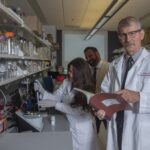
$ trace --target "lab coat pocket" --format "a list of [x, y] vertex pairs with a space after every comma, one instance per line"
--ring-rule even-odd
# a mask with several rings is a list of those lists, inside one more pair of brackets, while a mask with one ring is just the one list
[[140, 126], [139, 131], [140, 136], [139, 143], [141, 150], [149, 150], [150, 148], [149, 144], [150, 132], [149, 127], [150, 129], [150, 120], [149, 122], [150, 118], [150, 114], [140, 114], [140, 124], [139, 122]]
[[76, 124], [77, 134], [78, 134], [80, 138], [87, 138], [91, 135], [89, 134], [93, 134], [94, 130], [93, 122], [91, 121], [83, 121], [85, 122], [81, 122]]
[[149, 89], [150, 81], [150, 73], [142, 71], [141, 71], [139, 72], [138, 72], [135, 78], [137, 78], [137, 85], [138, 91], [142, 91], [146, 89], [148, 90]]
[[94, 129], [94, 126], [92, 120], [88, 120], [86, 121], [77, 123], [76, 126], [78, 141], [79, 146], [80, 144], [80, 149], [83, 150], [97, 150], [99, 149], [97, 141], [96, 136], [97, 135]]

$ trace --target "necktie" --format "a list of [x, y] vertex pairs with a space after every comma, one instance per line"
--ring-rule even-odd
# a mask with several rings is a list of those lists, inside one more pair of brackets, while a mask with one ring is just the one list
[[[95, 87], [95, 93], [96, 91], [96, 80], [97, 68], [95, 66], [93, 69], [93, 79]], [[101, 121], [96, 117], [95, 116], [96, 126], [97, 134], [99, 132], [100, 124]]]
[[130, 56], [127, 61], [126, 71], [125, 72], [124, 77], [122, 82], [121, 89], [125, 89], [124, 88], [125, 85], [126, 79], [128, 72], [132, 66], [134, 62], [133, 58]]
[[96, 86], [96, 78], [97, 68], [95, 66], [93, 69], [93, 77], [94, 83]]
[[[123, 111], [119, 111], [117, 114], [116, 120], [117, 126], [117, 132], [118, 138], [117, 136], [118, 140], [118, 146], [119, 150], [123, 149], [121, 148], [122, 142], [122, 133], [123, 129], [124, 115], [124, 111], [122, 110]], [[122, 83], [121, 88], [122, 89], [124, 89], [125, 84], [127, 75], [128, 75], [128, 72], [132, 66], [134, 62], [133, 58], [130, 56], [127, 61], [126, 69]]]

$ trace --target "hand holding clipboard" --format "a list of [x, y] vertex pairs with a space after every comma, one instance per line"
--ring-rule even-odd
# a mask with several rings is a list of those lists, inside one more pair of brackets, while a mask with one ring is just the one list
[[128, 104], [119, 94], [109, 93], [96, 93], [98, 94], [91, 93], [87, 91], [76, 88], [74, 88], [74, 90], [79, 91], [86, 95], [88, 104], [97, 111], [100, 110], [104, 110], [106, 114], [105, 117], [106, 119], [110, 120], [112, 116], [114, 113], [124, 109], [127, 108]]

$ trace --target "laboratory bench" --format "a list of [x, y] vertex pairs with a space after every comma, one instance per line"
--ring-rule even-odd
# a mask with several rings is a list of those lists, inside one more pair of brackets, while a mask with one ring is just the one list
[[[34, 119], [30, 121], [30, 119], [26, 118], [21, 111], [17, 111], [19, 112], [16, 112], [16, 117], [18, 121], [17, 124], [20, 124], [19, 131], [18, 133], [5, 133], [5, 132], [0, 134], [0, 149], [5, 150], [54, 150], [72, 150], [72, 140], [71, 133], [69, 130], [69, 124], [67, 119], [65, 115], [60, 113], [53, 113], [49, 114], [45, 113], [40, 114], [41, 117], [42, 115], [42, 124], [39, 126], [35, 125], [37, 124], [35, 123], [41, 123], [39, 119], [38, 122], [35, 121], [34, 125]], [[20, 127], [24, 125], [22, 128]]]
[[59, 131], [57, 132], [36, 132], [30, 133], [32, 132], [13, 133], [0, 134], [0, 149], [3, 150], [70, 150], [74, 149], [72, 147], [71, 133], [68, 131]]
[[[21, 132], [27, 131], [38, 132], [42, 132], [59, 131], [69, 131], [69, 124], [67, 119], [65, 115], [61, 113], [55, 112], [50, 113], [42, 112], [38, 115], [40, 115], [40, 118], [35, 119], [31, 119], [25, 116], [21, 111], [17, 111], [16, 114], [16, 120], [18, 128], [18, 131]], [[40, 119], [42, 118], [42, 123]]]

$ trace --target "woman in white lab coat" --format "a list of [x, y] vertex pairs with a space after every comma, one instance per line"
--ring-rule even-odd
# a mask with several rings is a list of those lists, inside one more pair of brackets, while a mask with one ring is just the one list
[[56, 90], [53, 94], [49, 93], [44, 90], [38, 82], [35, 86], [35, 90], [39, 90], [43, 95], [43, 100], [38, 103], [39, 106], [46, 107], [50, 107], [54, 106], [56, 110], [58, 110], [66, 114], [67, 117], [70, 124], [70, 130], [72, 134], [73, 146], [73, 150], [99, 150], [96, 131], [95, 130], [95, 126], [93, 121], [93, 117], [90, 111], [90, 109], [87, 103], [86, 98], [85, 96], [78, 92], [73, 90], [74, 86], [75, 87], [86, 90], [92, 92], [94, 91], [94, 87], [91, 74], [90, 69], [87, 62], [84, 59], [80, 58], [76, 58], [69, 63], [68, 68], [68, 78], [64, 80], [64, 81], [57, 91]]
[[[124, 121], [122, 137], [122, 150], [150, 150], [150, 92], [150, 53], [146, 49], [141, 46], [141, 41], [144, 36], [144, 32], [141, 28], [140, 24], [135, 18], [131, 17], [127, 17], [120, 22], [119, 30], [119, 34], [120, 40], [124, 48], [125, 53], [120, 57], [114, 60], [110, 65], [108, 73], [105, 77], [103, 82], [101, 88], [103, 92], [110, 92], [114, 93], [115, 92], [119, 94], [128, 102], [130, 106], [124, 110]], [[116, 119], [117, 113], [115, 113], [112, 118], [108, 123], [107, 150], [118, 150], [117, 134], [117, 130]], [[125, 63], [125, 58], [128, 54], [134, 58], [137, 58], [128, 73], [125, 84], [125, 88], [121, 90], [123, 67]], [[101, 111], [96, 112], [98, 116], [103, 118], [105, 113], [101, 113]]]

